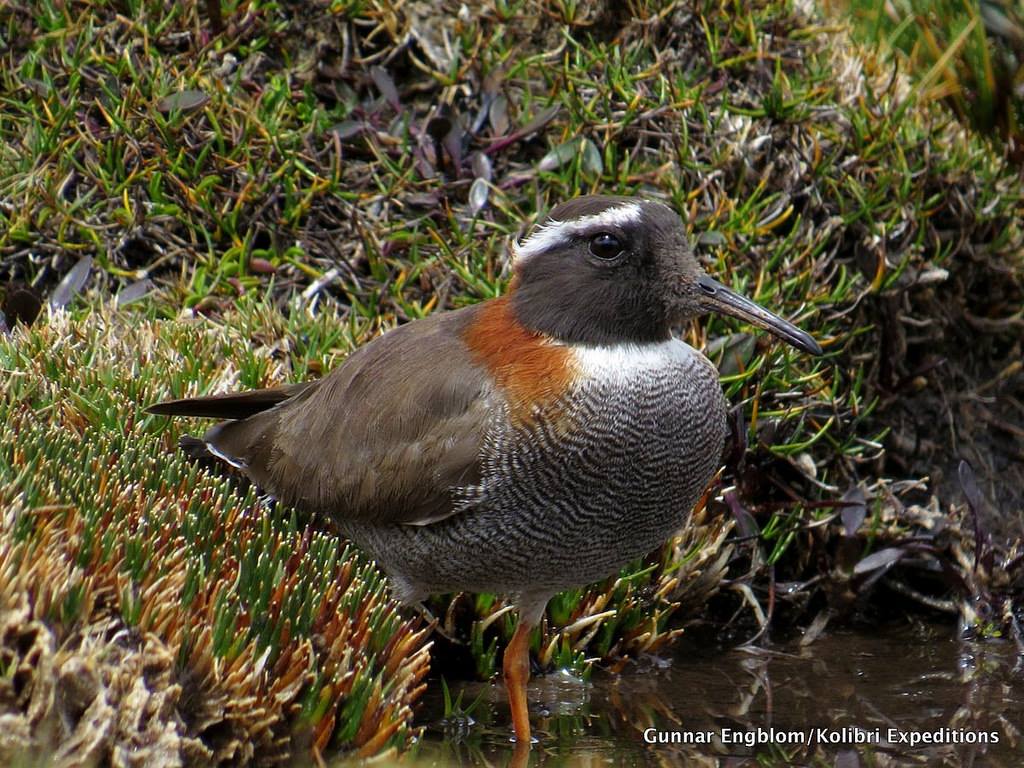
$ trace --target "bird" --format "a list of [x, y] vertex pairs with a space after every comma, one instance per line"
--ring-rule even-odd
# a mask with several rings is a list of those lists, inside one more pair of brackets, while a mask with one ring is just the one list
[[727, 437], [727, 405], [715, 366], [700, 352], [673, 335], [673, 329], [709, 311], [734, 316], [767, 331], [803, 352], [819, 356], [823, 350], [811, 335], [710, 277], [696, 260], [679, 215], [661, 200], [588, 194], [557, 204], [528, 236], [511, 244], [511, 283], [503, 295], [462, 308], [438, 312], [391, 329], [361, 347], [322, 379], [274, 388], [167, 401], [148, 407], [150, 414], [220, 418], [200, 439], [207, 452], [231, 465], [278, 501], [329, 518], [387, 572], [395, 598], [412, 605], [435, 593], [488, 592], [506, 596], [518, 610], [518, 621], [501, 664], [517, 745], [532, 742], [527, 699], [530, 631], [540, 623], [549, 599], [562, 590], [601, 580], [655, 549], [681, 528], [720, 466]]

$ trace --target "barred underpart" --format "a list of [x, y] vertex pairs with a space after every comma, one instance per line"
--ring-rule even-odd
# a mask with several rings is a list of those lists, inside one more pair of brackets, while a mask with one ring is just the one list
[[[460, 512], [427, 527], [344, 525], [353, 538], [375, 556], [394, 577], [400, 597], [411, 601], [431, 593], [465, 590], [538, 595], [605, 578], [631, 560], [650, 552], [683, 525], [719, 465], [726, 435], [725, 402], [715, 370], [705, 358], [680, 341], [661, 343], [665, 353], [618, 361], [613, 353], [594, 375], [583, 376], [556, 405], [538, 413], [529, 426], [511, 427], [504, 411], [496, 408], [484, 450], [484, 474], [480, 484], [459, 490]], [[477, 554], [470, 560], [464, 556], [468, 550]]]

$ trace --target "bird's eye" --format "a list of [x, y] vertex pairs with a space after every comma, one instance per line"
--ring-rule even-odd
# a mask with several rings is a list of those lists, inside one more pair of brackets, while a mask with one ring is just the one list
[[623, 249], [622, 245], [618, 237], [609, 233], [600, 233], [593, 237], [590, 242], [590, 252], [599, 259], [608, 260], [614, 259], [620, 255]]

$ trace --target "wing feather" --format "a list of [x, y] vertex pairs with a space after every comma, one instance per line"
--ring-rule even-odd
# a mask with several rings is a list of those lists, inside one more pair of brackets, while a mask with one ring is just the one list
[[354, 352], [347, 361], [322, 380], [311, 383], [265, 410], [215, 426], [203, 437], [211, 451], [237, 464], [257, 485], [286, 503], [350, 520], [423, 524], [448, 516], [455, 508], [453, 489], [475, 484], [481, 479], [480, 452], [493, 404], [493, 389], [463, 341], [463, 332], [476, 313], [477, 306], [436, 315], [393, 330]]

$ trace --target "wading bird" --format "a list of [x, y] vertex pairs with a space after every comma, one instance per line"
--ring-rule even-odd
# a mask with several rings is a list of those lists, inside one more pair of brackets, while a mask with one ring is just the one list
[[671, 335], [672, 327], [709, 311], [739, 317], [814, 355], [822, 350], [810, 335], [707, 276], [691, 253], [680, 218], [661, 202], [626, 197], [586, 196], [557, 205], [529, 237], [514, 246], [514, 275], [507, 295], [456, 311], [440, 312], [392, 330], [360, 348], [324, 379], [280, 388], [165, 402], [150, 407], [150, 413], [224, 419], [201, 438], [208, 452], [233, 465], [281, 502], [328, 515], [389, 573], [395, 596], [407, 603], [444, 591], [493, 592], [510, 596], [518, 608], [518, 626], [504, 656], [503, 667], [517, 742], [530, 743], [526, 687], [529, 674], [528, 637], [551, 597], [561, 590], [602, 579], [657, 547], [683, 525], [720, 464], [727, 432], [726, 405], [715, 367], [701, 353]]

